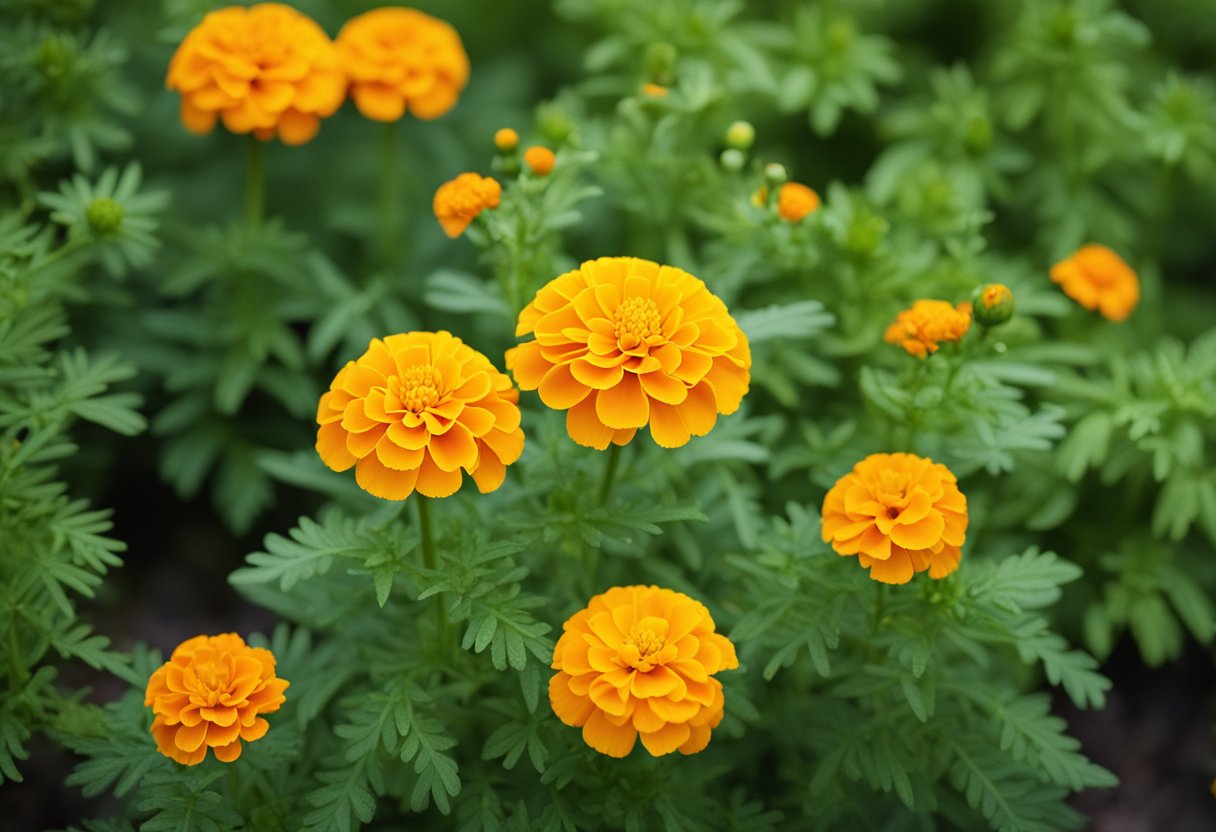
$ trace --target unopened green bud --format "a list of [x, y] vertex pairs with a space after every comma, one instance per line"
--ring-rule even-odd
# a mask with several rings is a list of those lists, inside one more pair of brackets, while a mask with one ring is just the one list
[[555, 102], [549, 102], [538, 106], [537, 115], [537, 127], [542, 137], [553, 146], [559, 146], [567, 143], [574, 129], [573, 121], [563, 106]]
[[739, 120], [732, 123], [728, 128], [725, 135], [725, 141], [728, 147], [742, 151], [746, 151], [753, 146], [755, 139], [755, 128], [750, 122]]
[[646, 64], [648, 76], [651, 81], [663, 85], [668, 85], [673, 81], [678, 52], [674, 45], [665, 42], [651, 43], [646, 52]]
[[983, 153], [991, 147], [993, 136], [993, 130], [990, 120], [982, 115], [974, 114], [967, 121], [964, 134], [964, 144], [968, 151], [975, 153]]
[[43, 74], [49, 79], [59, 79], [66, 75], [70, 69], [73, 58], [71, 48], [64, 38], [56, 34], [51, 34], [44, 39], [39, 47], [37, 58], [37, 63]]
[[765, 165], [764, 170], [764, 177], [767, 184], [771, 187], [776, 187], [786, 182], [788, 178], [787, 172], [783, 165], [776, 163], [770, 163]]
[[831, 49], [836, 52], [844, 52], [850, 47], [857, 35], [857, 28], [855, 22], [850, 17], [843, 17], [832, 21], [827, 28], [827, 41]]
[[736, 172], [742, 169], [746, 161], [746, 158], [743, 152], [734, 148], [729, 148], [721, 152], [719, 159], [723, 169], [732, 172]]
[[91, 230], [99, 236], [108, 236], [117, 232], [120, 228], [125, 216], [125, 210], [119, 202], [109, 198], [96, 198], [88, 205], [86, 211], [86, 219]]
[[976, 290], [973, 296], [973, 318], [981, 327], [988, 328], [997, 326], [1006, 322], [1012, 317], [1014, 310], [1014, 298], [1011, 291], [1004, 285], [995, 283], [986, 285]]

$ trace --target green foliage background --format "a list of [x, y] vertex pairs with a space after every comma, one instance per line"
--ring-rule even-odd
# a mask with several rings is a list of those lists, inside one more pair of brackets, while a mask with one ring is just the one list
[[[1147, 666], [1175, 660], [1192, 639], [1211, 657], [1216, 531], [1216, 299], [1211, 289], [1216, 134], [1215, 23], [1203, 0], [752, 2], [733, 0], [585, 0], [418, 3], [456, 25], [470, 53], [474, 75], [456, 110], [434, 123], [406, 120], [390, 136], [347, 106], [304, 148], [265, 147], [269, 220], [247, 224], [242, 203], [247, 143], [220, 130], [203, 139], [184, 132], [162, 78], [172, 49], [212, 4], [190, 0], [9, 0], [0, 6], [0, 745], [0, 777], [17, 790], [32, 746], [52, 742], [80, 755], [67, 787], [112, 798], [84, 830], [617, 829], [1069, 829], [1085, 823], [1067, 795], [1118, 783], [1088, 758], [1051, 707], [1054, 688], [1079, 708], [1103, 708], [1110, 686], [1099, 664], [1128, 636]], [[441, 564], [423, 567], [413, 506], [377, 502], [315, 459], [313, 409], [334, 371], [378, 334], [447, 327], [500, 364], [519, 308], [545, 281], [591, 256], [646, 256], [689, 269], [725, 299], [754, 346], [753, 386], [741, 412], [676, 452], [634, 440], [606, 503], [597, 499], [606, 460], [566, 438], [561, 418], [524, 394], [526, 453], [496, 494], [462, 493], [435, 506]], [[180, 768], [155, 752], [141, 695], [148, 676], [175, 642], [169, 631], [98, 632], [107, 610], [141, 602], [114, 589], [125, 548], [94, 501], [114, 481], [173, 491], [195, 516], [228, 530], [210, 557], [231, 579], [198, 592], [235, 593], [261, 609], [289, 696], [268, 734], [233, 764]], [[743, 667], [724, 675], [728, 713], [707, 751], [692, 758], [601, 758], [549, 713], [545, 690], [555, 630], [596, 591], [638, 581], [661, 583], [704, 601], [738, 648]], [[897, 449], [934, 457], [959, 474], [972, 519], [958, 574], [883, 590], [820, 542], [818, 512], [825, 489], [866, 454]], [[447, 240], [429, 210], [434, 188], [464, 170], [492, 171], [492, 131], [505, 125], [560, 151], [551, 179], [507, 176], [502, 206], [460, 240]], [[918, 363], [880, 339], [893, 314], [919, 297], [963, 300], [989, 280], [1012, 287], [1019, 311], [1011, 323]], [[1049, 266], [1087, 240], [1114, 246], [1139, 272], [1145, 297], [1130, 321], [1114, 325], [1075, 306], [1046, 278]], [[824, 196], [820, 211], [794, 226], [749, 201], [770, 161]], [[370, 3], [300, 2], [331, 34]], [[721, 154], [728, 124], [749, 119], [759, 137], [738, 165]], [[145, 538], [134, 563], [182, 557]], [[443, 640], [429, 608], [442, 604], [459, 632]], [[81, 678], [125, 690], [90, 699]], [[670, 87], [661, 99], [639, 93], [648, 80]]]

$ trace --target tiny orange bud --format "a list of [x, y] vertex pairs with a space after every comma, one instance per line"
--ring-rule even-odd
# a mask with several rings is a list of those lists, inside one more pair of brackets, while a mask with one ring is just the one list
[[553, 151], [543, 146], [531, 146], [524, 152], [524, 161], [535, 175], [543, 177], [551, 173], [555, 165], [555, 155]]
[[500, 152], [507, 153], [513, 151], [518, 147], [519, 141], [519, 135], [513, 128], [500, 128], [494, 135], [494, 142], [495, 146]]
[[1005, 286], [1001, 284], [987, 284], [976, 291], [973, 300], [973, 316], [976, 322], [986, 328], [996, 326], [1006, 322], [1012, 317], [1014, 309], [1014, 299], [1011, 291]]
[[653, 83], [646, 83], [641, 88], [641, 93], [646, 96], [657, 98], [664, 97], [668, 95], [669, 90], [665, 87], [659, 84]]
[[781, 186], [778, 196], [778, 214], [782, 219], [792, 223], [797, 223], [817, 209], [820, 203], [820, 198], [814, 190], [805, 185], [795, 182], [787, 182]]

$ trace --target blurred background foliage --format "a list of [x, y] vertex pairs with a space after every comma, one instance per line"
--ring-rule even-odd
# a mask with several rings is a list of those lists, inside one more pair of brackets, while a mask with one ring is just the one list
[[[1216, 577], [1216, 303], [1211, 219], [1216, 209], [1216, 16], [1206, 0], [907, 1], [585, 0], [417, 3], [461, 32], [474, 72], [457, 108], [435, 123], [405, 119], [396, 133], [398, 219], [384, 239], [380, 129], [347, 106], [304, 148], [266, 147], [267, 221], [244, 221], [245, 137], [187, 134], [162, 79], [174, 46], [214, 3], [192, 0], [5, 0], [0, 6], [0, 561], [5, 688], [0, 720], [3, 790], [47, 801], [21, 772], [59, 782], [67, 757], [28, 755], [39, 730], [87, 759], [72, 780], [90, 797], [114, 790], [126, 803], [26, 809], [32, 824], [123, 812], [143, 828], [353, 829], [359, 819], [467, 828], [977, 828], [1072, 828], [1085, 812], [1132, 811], [1117, 798], [1066, 794], [1116, 782], [1082, 755], [1058, 714], [1120, 701], [1136, 704], [1143, 667], [1177, 661], [1196, 692], [1179, 714], [1209, 714]], [[603, 460], [567, 441], [558, 419], [525, 395], [526, 454], [496, 495], [455, 497], [441, 506], [445, 561], [437, 575], [417, 567], [410, 522], [322, 467], [312, 450], [314, 404], [336, 368], [387, 332], [447, 327], [499, 363], [519, 307], [539, 285], [582, 260], [612, 253], [648, 257], [689, 269], [725, 300], [754, 345], [753, 389], [741, 413], [677, 453], [634, 442], [610, 506], [593, 504]], [[554, 628], [607, 583], [659, 582], [702, 598], [738, 644], [745, 669], [727, 682], [728, 717], [707, 753], [690, 760], [599, 761], [547, 713], [542, 685]], [[972, 509], [967, 551], [958, 580], [908, 587], [881, 607], [864, 575], [819, 543], [817, 511], [825, 489], [864, 454], [900, 448], [931, 456], [959, 474]], [[138, 689], [162, 651], [199, 631], [266, 630], [295, 693], [233, 787], [211, 766], [179, 772], [150, 749]], [[988, 280], [1012, 287], [1019, 312], [1010, 324], [921, 365], [880, 340], [894, 314], [921, 296], [961, 301]], [[1046, 279], [1049, 266], [1088, 240], [1114, 246], [1138, 272], [1145, 297], [1129, 322], [1113, 325], [1079, 309]], [[466, 169], [500, 176], [504, 204], [462, 240], [448, 240], [429, 211], [435, 187]], [[751, 201], [769, 162], [820, 192], [823, 207], [796, 226]], [[559, 152], [549, 180], [494, 174], [492, 132], [504, 125]], [[1209, 716], [1185, 729], [1204, 738], [1161, 766], [1194, 795], [1216, 769]], [[433, 638], [414, 605], [438, 594], [467, 634], [455, 655], [395, 647]], [[1125, 803], [1163, 779], [1123, 764], [1131, 739], [1100, 760], [1122, 777]], [[331, 34], [371, 2], [297, 2]], [[1185, 802], [1153, 823], [1211, 823], [1211, 810]], [[743, 118], [755, 126], [756, 142], [727, 155], [727, 126]], [[587, 587], [581, 557], [602, 547], [601, 586]], [[384, 716], [404, 709], [410, 717], [380, 738]], [[88, 830], [133, 829], [120, 819]]]

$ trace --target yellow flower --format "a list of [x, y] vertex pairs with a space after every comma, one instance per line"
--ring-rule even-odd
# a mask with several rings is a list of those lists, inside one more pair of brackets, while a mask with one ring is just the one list
[[447, 235], [452, 238], [458, 237], [484, 209], [495, 208], [500, 204], [501, 186], [496, 180], [473, 173], [466, 172], [440, 186], [433, 197], [433, 212]]
[[815, 211], [819, 207], [820, 199], [817, 193], [806, 185], [795, 182], [788, 182], [782, 185], [778, 193], [778, 214], [784, 220], [791, 223], [796, 223]]
[[826, 493], [822, 510], [822, 537], [842, 556], [857, 555], [861, 566], [870, 569], [870, 578], [884, 583], [904, 584], [916, 573], [929, 570], [931, 578], [943, 578], [957, 568], [968, 522], [967, 502], [951, 472], [942, 464], [909, 453], [874, 454], [859, 462]]
[[555, 155], [553, 151], [543, 146], [531, 146], [524, 152], [524, 161], [535, 175], [543, 177], [548, 176], [552, 171], [555, 165]]
[[328, 36], [313, 20], [285, 5], [267, 2], [249, 7], [229, 7], [208, 14], [184, 39], [170, 61], [166, 85], [181, 94], [181, 119], [189, 131], [204, 134], [212, 130], [218, 117], [231, 133], [252, 133], [260, 139], [280, 138], [285, 144], [298, 145], [310, 141], [319, 129], [320, 119], [334, 113], [345, 99], [346, 79], [338, 63], [337, 54]]
[[396, 122], [408, 111], [418, 118], [428, 120], [440, 117], [454, 106], [469, 77], [469, 62], [459, 35], [448, 23], [413, 9], [396, 7], [387, 7], [372, 10], [349, 20], [338, 35], [337, 47], [342, 66], [351, 80], [351, 95], [359, 111], [367, 118], [384, 122]]
[[524, 443], [517, 392], [506, 375], [497, 371], [486, 357], [446, 331], [399, 334], [372, 340], [366, 353], [340, 370], [318, 404], [316, 449], [326, 465], [337, 472], [355, 467], [357, 483], [367, 492], [387, 500], [403, 500], [416, 490], [427, 497], [446, 497], [456, 492], [463, 482], [462, 469], [470, 474], [482, 494], [498, 489], [505, 477], [505, 467], [519, 459]]
[[1052, 267], [1050, 277], [1071, 298], [1087, 309], [1097, 310], [1109, 320], [1118, 322], [1128, 318], [1140, 300], [1140, 287], [1137, 275], [1119, 255], [1105, 245], [1089, 244], [1082, 247], [1070, 257]]
[[513, 151], [518, 147], [519, 141], [519, 135], [513, 128], [501, 128], [494, 133], [494, 142], [496, 149], [503, 153], [508, 153]]
[[681, 593], [653, 586], [616, 587], [592, 598], [587, 607], [566, 620], [550, 666], [558, 671], [549, 682], [550, 701], [556, 715], [568, 726], [581, 727], [585, 742], [596, 751], [618, 758], [630, 754], [640, 733], [643, 746], [654, 757], [677, 751], [688, 755], [704, 750], [723, 715], [724, 699], [722, 686], [713, 674], [739, 666], [733, 643], [715, 631], [714, 621], [704, 605]]
[[654, 442], [664, 447], [679, 447], [711, 430], [719, 414], [735, 413], [749, 387], [751, 359], [747, 337], [731, 317], [725, 305], [701, 281], [683, 270], [637, 258], [609, 257], [588, 262], [548, 283], [521, 313], [515, 334], [536, 336], [508, 352], [507, 363], [521, 389], [538, 390], [541, 400], [551, 408], [567, 411], [567, 430], [574, 442], [602, 450], [611, 443], [625, 445], [641, 427], [648, 425]]
[[242, 752], [241, 741], [252, 742], [264, 736], [270, 725], [260, 715], [276, 711], [285, 700], [284, 692], [290, 683], [275, 676], [275, 658], [267, 649], [248, 647], [240, 636], [229, 633], [215, 636], [200, 635], [178, 645], [169, 660], [151, 675], [146, 688], [145, 705], [153, 707], [154, 719], [151, 730], [160, 753], [180, 763], [194, 765], [203, 762], [209, 747], [221, 762], [233, 762]]
[[893, 323], [889, 325], [883, 338], [886, 342], [898, 345], [914, 356], [923, 357], [938, 350], [940, 343], [960, 341], [971, 325], [971, 304], [963, 303], [953, 306], [947, 302], [938, 300], [917, 300], [910, 309], [900, 312]]

